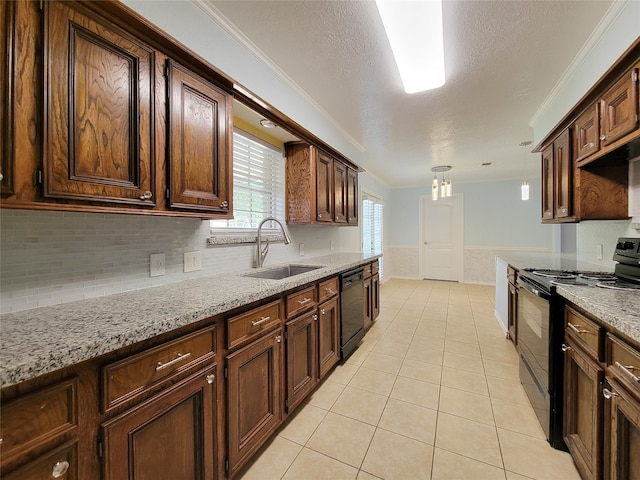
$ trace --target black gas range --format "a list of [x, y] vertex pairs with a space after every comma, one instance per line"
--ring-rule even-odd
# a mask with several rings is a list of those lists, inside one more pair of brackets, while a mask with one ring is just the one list
[[620, 238], [617, 243], [613, 259], [616, 263], [614, 272], [598, 272], [588, 271], [524, 269], [519, 271], [517, 283], [517, 294], [518, 309], [517, 326], [518, 350], [520, 358], [520, 379], [523, 386], [550, 443], [554, 448], [566, 449], [562, 436], [563, 402], [563, 353], [561, 348], [564, 335], [564, 299], [555, 292], [558, 285], [572, 285], [621, 290], [640, 291], [640, 238]]

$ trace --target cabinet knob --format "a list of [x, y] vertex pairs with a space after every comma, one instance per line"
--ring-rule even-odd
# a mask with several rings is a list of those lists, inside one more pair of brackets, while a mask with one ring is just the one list
[[598, 138], [602, 141], [606, 140], [606, 135], [602, 135]]
[[282, 341], [282, 337], [283, 336], [279, 335], [275, 337], [276, 342], [279, 343]]
[[322, 218], [322, 214], [318, 214], [318, 218]]
[[153, 195], [152, 194], [150, 191], [145, 191], [140, 197], [139, 196], [140, 200], [146, 201], [151, 199]]
[[561, 347], [561, 349], [564, 353], [565, 352], [572, 350], [573, 349], [569, 346], [563, 343]]
[[318, 315], [316, 314], [314, 314], [313, 317], [314, 320], [318, 320]]
[[320, 313], [323, 315], [325, 315], [325, 310], [323, 309], [321, 309]]
[[220, 207], [223, 208], [227, 208], [228, 206], [228, 201], [223, 201], [222, 203], [221, 201]]
[[57, 462], [54, 466], [51, 474], [53, 478], [60, 478], [64, 476], [68, 470], [70, 464], [66, 461], [60, 461], [62, 462]]
[[208, 384], [213, 384], [215, 380], [215, 375], [213, 374], [211, 374], [206, 376], [206, 380]]
[[619, 396], [618, 394], [613, 392], [606, 388], [604, 388], [603, 391], [603, 397], [608, 400], [609, 399], [613, 398], [611, 397], [615, 397]]
[[0, 173], [0, 183], [4, 178], [4, 177], [2, 173]]

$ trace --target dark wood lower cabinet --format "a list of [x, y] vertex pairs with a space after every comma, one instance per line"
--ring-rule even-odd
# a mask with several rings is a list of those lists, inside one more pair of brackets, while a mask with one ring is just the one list
[[565, 381], [564, 400], [564, 420], [563, 431], [565, 441], [581, 474], [584, 479], [600, 479], [602, 474], [603, 423], [602, 406], [602, 384], [604, 376], [604, 371], [599, 364], [567, 337], [564, 345], [569, 348], [565, 351], [564, 369]]
[[232, 477], [274, 431], [281, 424], [283, 403], [280, 372], [283, 371], [282, 365], [283, 357], [282, 328], [262, 337], [243, 348], [227, 356], [228, 439], [228, 465], [227, 474]]
[[104, 448], [103, 479], [108, 480], [156, 480], [160, 479], [183, 480], [207, 480], [215, 477], [216, 387], [216, 367], [212, 366], [178, 383], [156, 396], [107, 422], [102, 425]]
[[640, 401], [633, 396], [615, 381], [609, 380], [609, 391], [604, 393], [611, 397], [606, 401], [610, 403], [608, 431], [608, 460], [607, 464], [609, 468], [607, 480], [635, 480], [640, 479]]
[[318, 382], [317, 340], [318, 316], [316, 312], [312, 311], [287, 323], [285, 331], [286, 343], [287, 397], [286, 401], [287, 411], [291, 413], [313, 389]]
[[322, 379], [340, 359], [340, 313], [338, 297], [334, 297], [320, 305], [318, 309], [318, 334], [319, 378]]
[[370, 276], [369, 278], [365, 278], [363, 283], [364, 287], [364, 327], [366, 331], [372, 326], [373, 322], [372, 285], [372, 279]]
[[44, 480], [48, 479], [77, 480], [79, 479], [77, 467], [77, 440], [63, 445], [42, 456], [20, 469], [12, 473], [2, 477], [5, 480]]
[[372, 320], [375, 320], [379, 316], [380, 312], [380, 285], [379, 274], [374, 274], [371, 279], [371, 291], [372, 313]]

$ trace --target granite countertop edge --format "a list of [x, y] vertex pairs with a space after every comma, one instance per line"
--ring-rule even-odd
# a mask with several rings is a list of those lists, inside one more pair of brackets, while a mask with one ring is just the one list
[[281, 280], [260, 279], [246, 276], [263, 270], [267, 270], [280, 266], [275, 265], [243, 272], [219, 274], [156, 287], [0, 315], [0, 328], [2, 347], [0, 351], [0, 386], [4, 388], [99, 356], [182, 327], [282, 293], [365, 264], [382, 256], [356, 253], [340, 253], [291, 262], [286, 264], [321, 266], [317, 269]]

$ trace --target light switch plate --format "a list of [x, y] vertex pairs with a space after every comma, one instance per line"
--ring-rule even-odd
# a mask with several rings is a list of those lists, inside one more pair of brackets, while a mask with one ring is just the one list
[[304, 256], [305, 252], [304, 245], [304, 243], [300, 243], [299, 246], [299, 254], [300, 256]]
[[165, 254], [150, 254], [150, 277], [162, 276], [165, 275]]
[[201, 255], [201, 251], [195, 251], [191, 252], [184, 252], [184, 273], [201, 270], [202, 266]]

